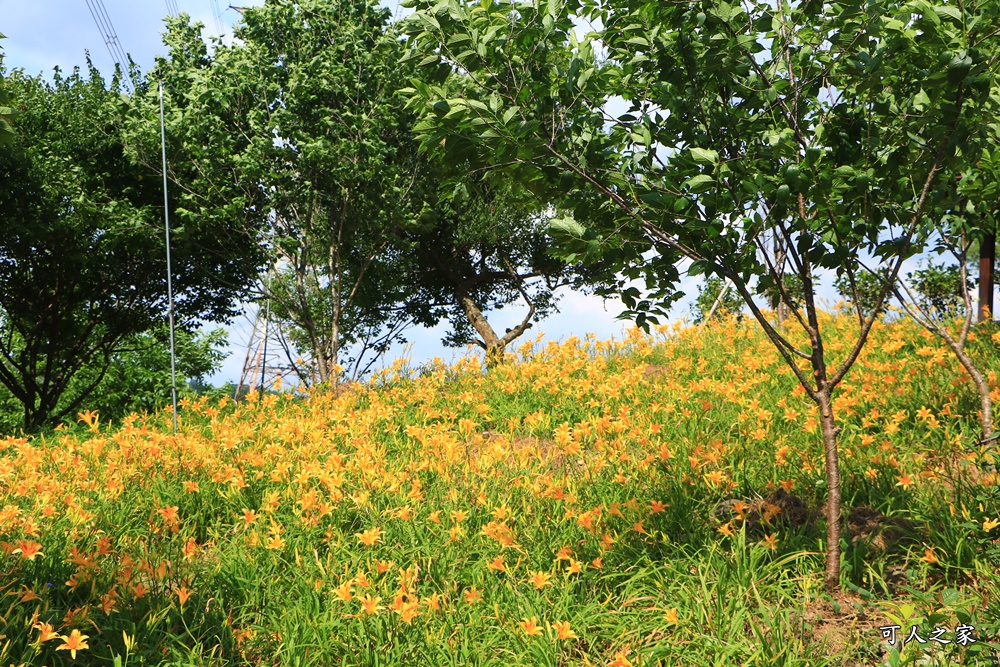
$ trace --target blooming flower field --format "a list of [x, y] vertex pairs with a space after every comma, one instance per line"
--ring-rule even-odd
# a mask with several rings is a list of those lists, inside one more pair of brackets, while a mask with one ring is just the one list
[[[976, 396], [943, 346], [908, 322], [880, 325], [836, 399], [850, 537], [844, 553], [845, 591], [831, 598], [822, 592], [823, 462], [815, 410], [758, 329], [729, 320], [708, 327], [663, 330], [651, 338], [634, 331], [624, 342], [527, 343], [512, 362], [485, 375], [474, 357], [412, 371], [401, 364], [364, 386], [302, 398], [252, 395], [239, 404], [198, 402], [182, 406], [180, 433], [171, 435], [168, 412], [107, 425], [91, 412], [52, 436], [0, 440], [0, 665], [191, 665], [753, 665], [886, 664], [878, 627], [895, 619], [924, 628], [968, 622], [978, 630], [978, 643], [941, 646], [931, 658], [945, 664], [986, 660], [1000, 624], [997, 485], [976, 447]], [[981, 334], [975, 351], [996, 363], [996, 343]], [[845, 316], [833, 324], [845, 332], [855, 324]]]

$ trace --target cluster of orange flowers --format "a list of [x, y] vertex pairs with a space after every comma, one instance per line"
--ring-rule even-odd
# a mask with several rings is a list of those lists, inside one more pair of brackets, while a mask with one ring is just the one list
[[[350, 618], [395, 617], [405, 626], [487, 602], [499, 586], [512, 587], [541, 606], [552, 604], [556, 588], [597, 586], [599, 572], [617, 562], [617, 545], [655, 543], [674, 520], [664, 488], [677, 483], [712, 498], [724, 498], [736, 488], [738, 474], [753, 474], [764, 488], [792, 490], [821, 474], [823, 465], [812, 408], [760, 334], [731, 320], [712, 328], [660, 329], [660, 341], [634, 331], [620, 344], [576, 339], [521, 347], [519, 361], [483, 374], [474, 357], [450, 367], [434, 362], [412, 379], [401, 366], [353, 392], [317, 392], [305, 399], [251, 395], [242, 403], [195, 401], [184, 404], [179, 435], [169, 434], [167, 414], [130, 418], [111, 428], [91, 412], [79, 415], [86, 427], [48, 438], [0, 440], [0, 563], [34, 632], [34, 647], [58, 638], [72, 655], [90, 648], [80, 628], [114, 623], [114, 617], [158, 606], [182, 612], [191, 599], [208, 604], [213, 565], [235, 553], [295, 564], [297, 572]], [[933, 376], [962, 379], [940, 347], [905, 324], [877, 326], [871, 343], [837, 398], [838, 416], [857, 425], [842, 438], [844, 460], [858, 461], [873, 479], [889, 466], [904, 490], [937, 477], [940, 461], [928, 452], [959, 441], [968, 418], [957, 413], [962, 384], [911, 414], [898, 406], [911, 381]], [[508, 609], [506, 622], [524, 637], [571, 643], [589, 630], [554, 608], [548, 619]], [[60, 622], [39, 573], [60, 571], [50, 558], [73, 567], [70, 577], [49, 583], [73, 594]], [[459, 575], [447, 582], [421, 568], [421, 555], [431, 544]], [[901, 454], [894, 437], [904, 424], [929, 444]], [[631, 665], [628, 648], [617, 648], [604, 664]], [[237, 641], [247, 641], [256, 631], [229, 618]], [[668, 624], [684, 623], [676, 606], [661, 610]], [[760, 540], [774, 551], [781, 541], [774, 531]], [[731, 536], [733, 523], [712, 529]]]

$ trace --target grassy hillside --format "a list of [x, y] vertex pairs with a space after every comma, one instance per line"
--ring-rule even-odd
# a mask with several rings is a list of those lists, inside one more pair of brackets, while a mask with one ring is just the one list
[[[240, 404], [187, 403], [176, 438], [164, 413], [105, 426], [91, 413], [53, 437], [0, 441], [0, 664], [185, 665], [765, 665], [988, 664], [1000, 626], [1000, 505], [987, 449], [976, 447], [976, 398], [945, 348], [907, 322], [877, 326], [867, 350], [838, 395], [845, 503], [844, 593], [823, 594], [823, 460], [815, 411], [758, 329], [731, 321], [609, 343], [592, 340], [526, 344], [511, 364], [484, 375], [473, 358], [411, 371], [402, 365], [362, 387], [317, 393], [305, 400], [255, 395]], [[901, 641], [915, 624], [923, 640], [888, 653], [879, 626], [899, 625]], [[980, 334], [976, 353], [996, 370], [997, 342]], [[976, 642], [958, 646], [958, 625], [972, 626]]]

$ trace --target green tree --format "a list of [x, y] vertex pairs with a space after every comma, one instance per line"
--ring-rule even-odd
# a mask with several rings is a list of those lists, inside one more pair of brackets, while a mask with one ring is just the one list
[[[3, 52], [0, 48], [0, 145], [9, 147], [16, 135], [12, 120], [20, 112], [13, 107], [7, 106], [10, 102], [10, 97], [4, 86]], [[4, 35], [0, 32], [0, 39], [5, 39]]]
[[[894, 287], [895, 294], [905, 311], [918, 323], [945, 343], [968, 373], [980, 401], [980, 425], [984, 441], [993, 436], [992, 389], [980, 365], [966, 347], [978, 308], [971, 293], [976, 283], [970, 277], [969, 266], [976, 255], [986, 227], [995, 223], [991, 220], [994, 201], [986, 201], [986, 215], [981, 215], [982, 207], [977, 207], [969, 196], [960, 196], [958, 209], [943, 212], [927, 226], [936, 236], [935, 251], [949, 253], [956, 263], [952, 265], [936, 265], [930, 262], [908, 275], [908, 280], [899, 279]], [[971, 176], [961, 180], [966, 181], [965, 193], [969, 182], [976, 182], [974, 198], [995, 193], [995, 188], [981, 187], [982, 179]]]
[[11, 120], [20, 112], [11, 107], [6, 106], [10, 101], [10, 97], [3, 84], [3, 76], [0, 72], [0, 145], [6, 146], [10, 146], [16, 134]]
[[704, 323], [716, 314], [740, 314], [744, 304], [743, 299], [735, 290], [731, 290], [728, 282], [716, 277], [708, 277], [699, 288], [697, 296], [691, 306], [691, 310], [695, 323]]
[[[398, 63], [403, 46], [389, 29], [389, 12], [370, 1], [271, 0], [244, 11], [232, 46], [216, 42], [210, 54], [201, 36], [202, 27], [183, 15], [168, 21], [169, 58], [158, 63], [168, 95], [168, 129], [178, 170], [171, 176], [184, 192], [184, 211], [193, 222], [207, 211], [232, 210], [231, 215], [266, 223], [270, 230], [267, 245], [274, 267], [259, 284], [259, 297], [267, 299], [271, 319], [281, 324], [290, 347], [302, 355], [301, 379], [327, 382], [338, 378], [349, 347], [362, 346], [406, 318], [397, 305], [406, 286], [393, 243], [413, 207], [416, 150], [402, 106], [394, 97], [404, 81]], [[151, 119], [151, 97], [141, 118]], [[141, 150], [152, 161], [153, 145]]]
[[[100, 415], [102, 423], [120, 419], [132, 413], [152, 413], [171, 404], [171, 373], [167, 326], [163, 325], [156, 329], [138, 334], [120, 342], [110, 360], [106, 371], [98, 364], [83, 367], [74, 377], [66, 393], [71, 397], [103, 373], [103, 380], [78, 407], [78, 411], [94, 410]], [[227, 354], [224, 349], [227, 345], [225, 329], [217, 328], [207, 333], [176, 331], [176, 366], [179, 382], [178, 391], [181, 398], [212, 390], [205, 387], [204, 378], [218, 370]], [[13, 434], [23, 428], [23, 407], [5, 387], [0, 387], [0, 433]], [[76, 415], [66, 414], [63, 419], [74, 419]]]
[[[574, 214], [553, 224], [567, 257], [586, 258], [646, 278], [647, 295], [624, 289], [622, 297], [638, 324], [644, 326], [671, 302], [680, 258], [692, 260], [691, 270], [729, 279], [817, 408], [822, 434], [828, 496], [826, 587], [840, 584], [840, 470], [833, 393], [855, 362], [904, 259], [921, 250], [918, 230], [931, 202], [950, 195], [936, 176], [964, 157], [955, 148], [993, 119], [997, 65], [989, 39], [1000, 23], [1000, 6], [992, 2], [967, 2], [960, 8], [943, 1], [848, 0], [840, 3], [698, 2], [551, 0], [545, 3], [408, 0], [417, 11], [407, 25], [425, 74], [413, 84], [411, 104], [425, 115], [419, 130], [428, 147], [454, 142], [548, 197], [559, 198]], [[862, 255], [889, 277], [853, 341], [833, 356], [818, 314], [816, 294], [819, 273], [858, 274]], [[754, 299], [776, 289], [810, 343], [799, 347], [769, 321]], [[783, 277], [796, 274], [804, 286], [801, 309], [795, 309]], [[467, 75], [475, 85], [451, 94], [442, 81]], [[615, 95], [625, 100], [626, 112], [610, 114], [607, 103]], [[576, 25], [599, 26], [584, 36]]]
[[[415, 290], [405, 307], [419, 325], [434, 326], [446, 318], [453, 326], [443, 343], [455, 347], [473, 342], [485, 351], [488, 366], [501, 361], [506, 347], [541, 319], [557, 310], [558, 289], [568, 287], [581, 291], [598, 290], [608, 285], [587, 267], [572, 265], [551, 255], [552, 241], [547, 234], [548, 216], [537, 200], [520, 198], [505, 178], [490, 180], [478, 175], [470, 175], [462, 162], [457, 169], [465, 174], [456, 181], [448, 177], [447, 156], [434, 158], [428, 166], [433, 177], [427, 180], [431, 191], [424, 197], [424, 210], [406, 231], [407, 255], [411, 263], [410, 280]], [[519, 302], [528, 309], [520, 323], [500, 334], [489, 321], [487, 314]]]
[[[23, 407], [23, 427], [30, 432], [76, 412], [104, 379], [123, 342], [164, 323], [167, 315], [165, 248], [162, 223], [163, 191], [157, 175], [130, 162], [123, 147], [121, 129], [128, 100], [115, 88], [109, 90], [92, 65], [86, 78], [77, 70], [65, 77], [57, 69], [52, 83], [15, 73], [6, 82], [25, 108], [18, 121], [18, 135], [11, 149], [0, 153], [0, 217], [0, 381]], [[178, 328], [194, 332], [203, 321], [225, 321], [234, 314], [233, 302], [245, 295], [262, 259], [257, 244], [241, 236], [234, 242], [227, 238], [230, 221], [205, 220], [199, 229], [176, 235], [173, 259]], [[95, 369], [84, 379], [83, 369]]]
[[[273, 269], [260, 281], [261, 303], [291, 364], [305, 384], [333, 381], [351, 367], [357, 377], [413, 324], [433, 325], [445, 318], [453, 324], [450, 345], [477, 340], [492, 359], [537, 319], [555, 310], [555, 290], [570, 283], [579, 287], [586, 278], [546, 253], [552, 242], [543, 234], [542, 203], [526, 203], [500, 180], [470, 175], [462, 156], [422, 156], [412, 134], [415, 114], [405, 111], [399, 94], [415, 67], [399, 63], [405, 47], [389, 23], [389, 13], [371, 1], [270, 0], [259, 7], [244, 10], [234, 45], [215, 44], [211, 55], [201, 38], [201, 28], [184, 16], [167, 22], [170, 57], [159, 64], [169, 96], [168, 133], [173, 138], [174, 176], [188, 202], [181, 213], [235, 203], [269, 224]], [[494, 331], [485, 314], [522, 301], [528, 313], [521, 324], [501, 335]], [[227, 195], [233, 181], [247, 192]], [[462, 183], [440, 184], [453, 175]], [[143, 149], [152, 164], [152, 144]]]
[[975, 286], [968, 276], [968, 272], [960, 264], [942, 265], [927, 262], [907, 276], [913, 288], [914, 293], [920, 304], [921, 309], [937, 320], [953, 320], [963, 312], [965, 294]]
[[863, 321], [869, 314], [875, 312], [880, 316], [884, 315], [887, 305], [882, 295], [882, 291], [885, 286], [885, 276], [863, 271], [850, 274], [845, 273], [837, 277], [833, 284], [835, 288], [859, 317], [859, 321]]

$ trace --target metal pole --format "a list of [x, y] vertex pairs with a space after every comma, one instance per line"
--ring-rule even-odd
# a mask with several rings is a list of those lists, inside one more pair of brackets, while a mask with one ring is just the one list
[[978, 322], [995, 319], [993, 308], [993, 294], [994, 288], [993, 279], [995, 267], [996, 243], [996, 234], [985, 234], [980, 247], [979, 280], [979, 305]]
[[171, 368], [172, 403], [172, 423], [174, 435], [177, 431], [177, 395], [174, 327], [174, 302], [172, 288], [172, 279], [170, 245], [170, 234], [168, 200], [167, 160], [166, 155], [163, 86], [162, 75], [159, 79], [160, 122], [164, 199], [164, 212], [166, 247], [168, 302], [169, 335]]

